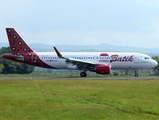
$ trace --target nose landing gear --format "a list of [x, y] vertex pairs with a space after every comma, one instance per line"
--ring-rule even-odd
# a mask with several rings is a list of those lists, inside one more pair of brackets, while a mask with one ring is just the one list
[[136, 77], [138, 77], [138, 74], [133, 75]]
[[138, 73], [136, 69], [134, 72], [136, 74], [133, 76], [138, 77]]

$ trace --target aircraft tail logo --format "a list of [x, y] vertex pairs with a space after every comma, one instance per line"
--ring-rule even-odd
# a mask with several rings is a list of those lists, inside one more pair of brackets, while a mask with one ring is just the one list
[[24, 41], [14, 29], [15, 28], [6, 28], [6, 30], [10, 46], [11, 53], [14, 55], [22, 55], [23, 53], [32, 52], [34, 51], [24, 42]]

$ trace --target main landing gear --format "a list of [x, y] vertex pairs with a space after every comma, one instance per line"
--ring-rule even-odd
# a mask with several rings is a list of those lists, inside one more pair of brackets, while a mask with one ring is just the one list
[[81, 72], [80, 75], [82, 77], [86, 77], [87, 75], [87, 73], [85, 72]]
[[136, 74], [133, 76], [138, 77], [138, 73], [136, 69], [134, 72]]

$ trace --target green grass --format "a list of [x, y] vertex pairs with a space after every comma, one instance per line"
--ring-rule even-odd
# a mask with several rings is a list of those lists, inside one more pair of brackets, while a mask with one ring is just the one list
[[26, 120], [30, 119], [32, 120], [36, 119], [57, 120], [87, 120], [85, 119], [95, 120], [99, 119], [102, 120], [126, 120], [130, 119], [135, 120], [154, 120], [159, 119], [159, 81], [152, 80], [148, 81], [139, 81], [133, 80], [129, 81], [109, 80], [0, 80], [0, 119], [5, 120]]

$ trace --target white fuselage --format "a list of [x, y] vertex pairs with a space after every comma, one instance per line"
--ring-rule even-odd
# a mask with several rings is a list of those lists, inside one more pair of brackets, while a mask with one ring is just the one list
[[139, 53], [129, 52], [62, 52], [62, 53], [57, 50], [55, 46], [54, 48], [55, 52], [36, 52], [31, 49], [13, 28], [6, 28], [6, 30], [10, 46], [11, 53], [3, 55], [3, 58], [17, 62], [23, 63], [35, 66], [47, 68], [58, 69], [72, 69], [79, 70], [81, 71], [80, 76], [82, 77], [86, 77], [87, 75], [86, 71], [90, 71], [95, 72], [98, 74], [110, 74], [111, 69], [134, 69], [135, 75], [135, 77], [138, 77], [137, 70], [138, 69], [148, 69], [156, 67], [158, 64], [155, 60], [151, 59], [148, 55]]
[[[149, 57], [148, 55], [140, 53], [128, 52], [61, 52], [63, 56], [64, 56], [67, 58], [71, 58], [79, 60], [92, 62], [96, 64], [107, 64], [111, 65], [111, 69], [149, 69], [155, 67], [157, 64], [157, 62]], [[67, 63], [65, 59], [59, 58], [55, 52], [36, 52], [36, 53], [42, 61], [50, 66], [55, 68], [58, 69], [77, 69], [77, 67], [69, 63]]]

